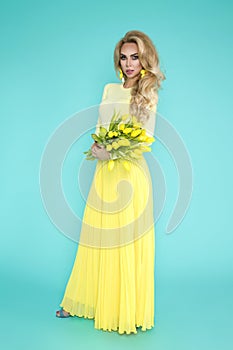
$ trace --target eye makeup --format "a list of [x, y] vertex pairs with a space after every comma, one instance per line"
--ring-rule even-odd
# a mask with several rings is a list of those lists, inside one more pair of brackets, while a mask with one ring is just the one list
[[[132, 58], [133, 59], [135, 60], [138, 59], [138, 53], [135, 53], [130, 55]], [[127, 58], [125, 54], [120, 54], [120, 58], [121, 60], [125, 60]]]

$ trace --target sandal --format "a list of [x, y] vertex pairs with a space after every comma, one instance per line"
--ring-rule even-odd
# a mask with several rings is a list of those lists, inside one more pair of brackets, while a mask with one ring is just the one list
[[[71, 316], [69, 313], [69, 315], [65, 315], [63, 311], [63, 309], [61, 309], [57, 311], [56, 313], [56, 317], [63, 318], [67, 318]], [[59, 311], [59, 314], [61, 315], [58, 316], [57, 312]]]

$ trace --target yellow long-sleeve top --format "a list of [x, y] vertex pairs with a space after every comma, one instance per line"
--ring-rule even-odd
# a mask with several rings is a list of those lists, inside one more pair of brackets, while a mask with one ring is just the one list
[[[131, 96], [131, 88], [124, 88], [122, 83], [109, 83], [105, 85], [103, 92], [102, 99], [99, 109], [99, 115], [97, 124], [96, 129], [96, 133], [98, 133], [100, 124], [107, 128], [110, 123], [111, 118], [114, 112], [120, 112], [120, 115], [129, 114], [129, 108]], [[156, 115], [157, 105], [154, 105], [154, 107], [151, 111], [149, 119], [143, 124], [143, 128], [147, 129], [147, 135], [153, 136], [154, 134]]]

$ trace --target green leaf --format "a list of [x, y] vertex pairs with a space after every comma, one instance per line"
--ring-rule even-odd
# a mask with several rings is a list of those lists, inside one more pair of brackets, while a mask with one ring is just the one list
[[100, 129], [99, 136], [104, 137], [105, 137], [107, 133], [107, 129], [101, 126], [100, 125]]
[[91, 134], [91, 137], [96, 141], [99, 143], [102, 143], [102, 141], [100, 137], [95, 134]]

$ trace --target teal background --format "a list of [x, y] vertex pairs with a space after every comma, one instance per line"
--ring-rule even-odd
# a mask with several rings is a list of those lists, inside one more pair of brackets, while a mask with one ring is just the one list
[[[233, 4], [229, 1], [152, 1], [142, 2], [120, 0], [114, 3], [102, 0], [97, 3], [74, 1], [10, 1], [1, 1], [0, 16], [1, 35], [0, 42], [1, 55], [0, 76], [1, 98], [0, 112], [1, 120], [1, 198], [0, 222], [1, 236], [1, 347], [9, 349], [59, 349], [104, 348], [175, 350], [232, 349], [233, 278], [232, 255], [232, 154], [232, 87], [233, 37], [232, 16]], [[104, 83], [118, 81], [113, 68], [112, 54], [116, 43], [127, 31], [133, 29], [142, 30], [152, 38], [159, 52], [162, 68], [167, 78], [160, 93], [158, 110], [176, 129], [184, 141], [191, 158], [194, 175], [193, 192], [190, 206], [181, 224], [172, 234], [166, 235], [165, 229], [175, 203], [178, 187], [177, 173], [172, 159], [161, 144], [157, 144], [156, 155], [166, 176], [167, 194], [165, 209], [156, 225], [156, 323], [153, 330], [129, 336], [95, 330], [92, 321], [80, 318], [59, 319], [55, 317], [75, 258], [77, 244], [58, 231], [45, 212], [40, 195], [39, 178], [40, 162], [44, 148], [51, 134], [64, 120], [78, 111], [99, 103]], [[76, 166], [70, 167], [70, 178]]]

